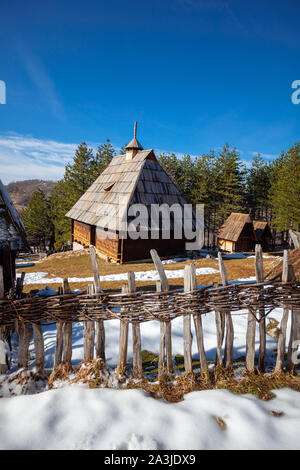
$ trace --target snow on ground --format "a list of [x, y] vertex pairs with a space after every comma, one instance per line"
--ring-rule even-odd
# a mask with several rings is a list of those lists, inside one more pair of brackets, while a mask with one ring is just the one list
[[[31, 273], [26, 273], [24, 283], [25, 285], [36, 284], [47, 284], [60, 283], [64, 280], [60, 277], [46, 277], [48, 273], [46, 272], [35, 272]], [[141, 271], [135, 273], [136, 281], [154, 281], [159, 280], [158, 272], [155, 270], [151, 270], [147, 271]], [[128, 280], [128, 273], [118, 273], [120, 274], [115, 274], [100, 276], [100, 281], [113, 281]], [[177, 278], [184, 278], [184, 269], [179, 269], [177, 270], [165, 270], [168, 279]], [[204, 268], [196, 268], [196, 275], [205, 275], [212, 274], [220, 272], [213, 268], [208, 267]], [[70, 283], [89, 282], [93, 282], [94, 278], [92, 277], [87, 277], [83, 278], [75, 277], [74, 278], [70, 277], [68, 279]], [[17, 277], [19, 277], [22, 275], [18, 272]]]
[[[172, 404], [159, 400], [155, 400], [141, 390], [129, 390], [87, 389], [78, 385], [45, 392], [39, 394], [0, 399], [0, 449], [127, 449], [131, 450], [180, 449], [190, 450], [201, 449], [300, 449], [300, 393], [287, 389], [276, 390], [276, 399], [265, 402], [251, 395], [235, 395], [225, 390], [215, 390], [196, 392], [186, 395], [183, 402]], [[216, 417], [220, 418], [226, 423], [226, 428], [222, 429], [217, 422]], [[284, 412], [281, 417], [271, 416], [270, 411]]]

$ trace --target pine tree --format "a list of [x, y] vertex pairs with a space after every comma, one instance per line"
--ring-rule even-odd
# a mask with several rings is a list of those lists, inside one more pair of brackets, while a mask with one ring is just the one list
[[183, 174], [183, 169], [182, 164], [175, 154], [171, 153], [167, 154], [164, 153], [159, 155], [158, 160], [159, 163], [180, 191], [183, 192], [184, 188], [183, 181], [184, 183]]
[[111, 144], [109, 139], [107, 139], [106, 143], [99, 146], [98, 147], [96, 155], [92, 160], [91, 164], [91, 168], [93, 180], [95, 180], [107, 167], [110, 163], [112, 159], [116, 154], [114, 147]]
[[32, 193], [31, 197], [29, 201], [28, 206], [25, 210], [22, 215], [27, 234], [28, 236], [33, 238], [34, 243], [38, 245], [42, 245], [45, 250], [47, 241], [48, 242], [52, 243], [53, 231], [53, 225], [51, 221], [49, 210], [49, 204], [42, 190], [38, 189]]
[[240, 159], [239, 154], [235, 148], [231, 149], [227, 143], [219, 153], [216, 163], [215, 171], [216, 185], [216, 191], [217, 218], [216, 223], [217, 229], [232, 212], [246, 212], [245, 201], [245, 166]]
[[300, 230], [300, 143], [295, 143], [286, 153], [282, 153], [280, 157], [274, 162], [271, 177], [270, 200], [273, 211], [273, 217], [272, 226], [277, 229], [284, 231], [291, 229]]
[[94, 158], [92, 148], [88, 149], [86, 143], [82, 142], [75, 151], [75, 155], [72, 164], [67, 164], [65, 171], [64, 180], [66, 184], [66, 190], [70, 199], [70, 208], [83, 195], [93, 182], [95, 178], [94, 175], [94, 163], [93, 165]]
[[253, 158], [251, 168], [247, 171], [246, 184], [246, 201], [248, 209], [253, 219], [262, 219], [269, 220], [269, 194], [271, 182], [270, 179], [272, 166], [264, 161], [259, 154]]
[[70, 200], [66, 183], [64, 180], [60, 180], [55, 186], [52, 190], [50, 197], [50, 215], [54, 228], [55, 243], [54, 244], [55, 248], [59, 250], [63, 248], [68, 246], [68, 242], [71, 242], [71, 219], [64, 216], [71, 208]]

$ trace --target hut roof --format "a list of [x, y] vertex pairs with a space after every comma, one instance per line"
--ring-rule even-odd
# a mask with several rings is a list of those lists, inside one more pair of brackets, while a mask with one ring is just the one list
[[22, 220], [20, 216], [16, 210], [10, 197], [1, 180], [0, 181], [0, 249], [10, 248], [12, 250], [20, 250], [25, 249], [27, 245], [26, 240], [25, 228]]
[[252, 224], [251, 218], [249, 214], [237, 213], [232, 212], [226, 220], [219, 232], [218, 237], [219, 239], [228, 240], [236, 242], [239, 238], [242, 231], [246, 223]]
[[264, 221], [256, 221], [254, 220], [253, 222], [254, 230], [264, 230], [268, 225], [268, 223]]
[[[134, 204], [143, 204], [146, 206], [149, 214], [151, 204], [161, 204], [166, 203], [170, 206], [176, 202], [182, 206], [188, 202], [182, 196], [170, 178], [159, 164], [152, 149], [139, 151], [132, 160], [126, 160], [124, 155], [115, 156], [109, 165], [100, 175], [66, 215], [66, 216], [78, 221], [114, 230], [118, 229], [115, 224], [123, 220], [127, 219], [128, 206]], [[141, 226], [146, 226], [146, 219], [145, 224], [141, 222]]]

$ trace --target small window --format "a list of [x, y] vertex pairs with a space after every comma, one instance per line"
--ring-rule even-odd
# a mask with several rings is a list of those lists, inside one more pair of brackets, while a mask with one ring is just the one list
[[113, 183], [111, 183], [105, 187], [104, 186], [104, 191], [108, 192], [109, 191], [111, 190], [115, 183], [114, 181]]

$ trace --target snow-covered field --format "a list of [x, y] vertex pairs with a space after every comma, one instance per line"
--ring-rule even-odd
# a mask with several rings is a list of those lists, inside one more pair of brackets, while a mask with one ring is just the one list
[[[59, 277], [46, 277], [48, 273], [46, 272], [35, 272], [31, 273], [26, 273], [24, 283], [25, 285], [36, 284], [47, 284], [60, 283], [64, 280]], [[147, 271], [137, 271], [135, 274], [136, 281], [154, 281], [159, 280], [158, 272], [155, 270], [151, 270]], [[100, 276], [100, 282], [109, 281], [119, 281], [128, 279], [128, 273], [120, 273], [118, 274], [112, 274], [108, 275]], [[178, 269], [176, 270], [166, 270], [166, 275], [168, 279], [179, 278], [184, 278], [184, 269]], [[204, 268], [196, 268], [196, 275], [203, 275], [219, 273], [217, 272], [219, 271], [213, 268], [208, 267]], [[93, 282], [94, 278], [92, 277], [87, 277], [83, 278], [75, 277], [74, 278], [70, 277], [68, 279], [70, 283], [89, 282]], [[19, 277], [22, 275], [18, 272], [17, 277]]]
[[[250, 395], [235, 395], [228, 391], [218, 390], [195, 392], [186, 395], [183, 402], [172, 404], [153, 399], [143, 391], [129, 390], [88, 389], [78, 385], [49, 391], [34, 395], [0, 399], [0, 449], [148, 449], [300, 449], [300, 393], [291, 390], [283, 389], [276, 391], [277, 397], [271, 401], [265, 402]], [[221, 418], [227, 427], [223, 430], [216, 421], [216, 417]], [[280, 418], [270, 414], [270, 410], [284, 413]]]

